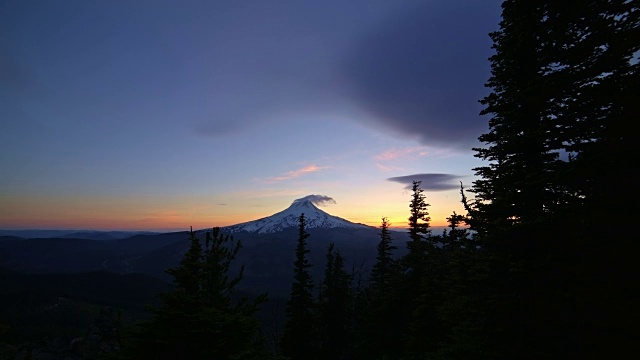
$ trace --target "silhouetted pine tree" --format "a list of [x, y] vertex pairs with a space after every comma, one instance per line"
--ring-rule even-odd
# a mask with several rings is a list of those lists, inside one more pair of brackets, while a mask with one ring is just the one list
[[266, 295], [262, 295], [252, 302], [247, 302], [245, 298], [235, 303], [232, 298], [234, 288], [242, 278], [242, 272], [235, 277], [229, 279], [228, 272], [231, 262], [236, 258], [241, 245], [228, 236], [221, 236], [218, 228], [213, 228], [212, 233], [206, 232], [206, 245], [204, 249], [192, 230], [190, 234], [191, 246], [177, 267], [166, 271], [174, 277], [174, 290], [168, 293], [162, 294], [162, 305], [157, 308], [151, 308], [154, 318], [142, 326], [132, 347], [123, 352], [124, 357], [136, 358], [241, 359], [263, 359], [269, 357], [261, 343], [259, 335], [259, 325], [254, 316], [258, 309], [258, 305], [266, 300]]
[[422, 358], [436, 351], [442, 342], [445, 332], [442, 322], [438, 315], [438, 309], [444, 300], [443, 295], [444, 291], [443, 280], [448, 270], [448, 249], [442, 249], [441, 236], [434, 236], [430, 234], [425, 243], [425, 252], [415, 288], [409, 293], [412, 297], [413, 309], [407, 329], [408, 333], [406, 337], [406, 352], [416, 358]]
[[457, 214], [454, 210], [450, 216], [451, 217], [446, 218], [448, 225], [448, 231], [446, 228], [443, 230], [443, 234], [441, 240], [444, 248], [454, 248], [464, 246], [464, 241], [468, 239], [468, 229], [464, 228], [460, 228], [460, 224], [464, 223], [466, 218], [464, 215]]
[[[628, 126], [640, 115], [640, 78], [638, 56], [640, 49], [640, 3], [636, 1], [606, 0], [586, 2], [577, 8], [563, 3], [550, 3], [548, 26], [560, 41], [549, 52], [549, 57], [557, 64], [554, 76], [564, 81], [556, 101], [550, 102], [558, 119], [564, 150], [572, 155], [571, 161], [563, 162], [558, 178], [566, 199], [558, 205], [554, 228], [565, 240], [553, 246], [554, 252], [568, 255], [551, 257], [555, 266], [547, 276], [557, 279], [559, 274], [566, 274], [564, 284], [558, 284], [554, 292], [568, 294], [566, 304], [554, 311], [563, 314], [564, 319], [559, 321], [572, 336], [563, 340], [588, 356], [611, 356], [634, 348], [635, 340], [622, 329], [620, 318], [635, 324], [640, 319], [633, 300], [628, 296], [630, 289], [637, 288], [638, 273], [635, 256], [638, 248], [632, 237], [617, 234], [602, 226], [604, 219], [618, 218], [619, 214], [638, 214], [635, 202], [628, 192], [637, 182], [637, 163], [635, 156], [639, 138], [636, 132], [630, 132]], [[567, 223], [576, 225], [577, 229], [567, 229]]]
[[365, 359], [373, 359], [394, 358], [401, 352], [402, 336], [404, 331], [400, 316], [398, 291], [401, 280], [400, 268], [397, 260], [393, 258], [393, 251], [398, 248], [392, 244], [392, 239], [389, 229], [390, 224], [387, 218], [383, 216], [380, 228], [380, 242], [378, 243], [376, 261], [372, 268], [368, 285], [364, 291], [363, 302], [363, 309], [361, 315], [360, 327], [357, 331], [357, 348], [358, 358]]
[[313, 346], [313, 322], [314, 300], [312, 293], [313, 287], [312, 279], [308, 269], [311, 267], [307, 258], [309, 251], [306, 246], [306, 240], [309, 236], [305, 229], [306, 225], [304, 214], [299, 216], [298, 237], [295, 253], [294, 270], [290, 299], [287, 303], [286, 310], [287, 319], [281, 342], [281, 349], [283, 354], [294, 360], [310, 359], [314, 357]]
[[525, 353], [541, 357], [549, 346], [540, 342], [547, 337], [534, 322], [545, 317], [543, 305], [548, 307], [550, 290], [534, 274], [534, 269], [544, 269], [545, 245], [551, 238], [549, 216], [559, 198], [554, 182], [555, 170], [561, 162], [558, 151], [556, 120], [547, 105], [555, 86], [562, 87], [561, 83], [552, 84], [546, 70], [553, 65], [544, 55], [545, 47], [552, 46], [553, 39], [545, 34], [544, 23], [548, 2], [509, 0], [504, 2], [500, 30], [491, 34], [496, 52], [491, 58], [492, 74], [487, 85], [494, 91], [480, 102], [486, 106], [481, 114], [490, 114], [490, 131], [478, 138], [489, 146], [474, 149], [477, 156], [490, 164], [475, 169], [480, 178], [471, 189], [476, 195], [472, 213], [472, 225], [486, 251], [487, 274], [494, 296], [486, 305], [490, 331], [495, 333], [487, 333], [487, 345], [502, 356], [509, 358]]
[[481, 299], [486, 299], [490, 296], [487, 290], [486, 271], [480, 250], [476, 241], [471, 238], [467, 228], [459, 228], [468, 218], [453, 212], [451, 216], [447, 218], [449, 231], [445, 230], [442, 237], [443, 241], [443, 253], [444, 269], [441, 280], [442, 302], [437, 308], [437, 315], [442, 327], [443, 332], [437, 350], [431, 353], [429, 358], [438, 359], [492, 358], [491, 354], [487, 353], [487, 347], [484, 339], [487, 329], [485, 329], [486, 315], [485, 307]]
[[436, 245], [440, 237], [431, 235], [427, 202], [420, 181], [414, 181], [412, 185], [412, 194], [410, 203], [409, 230], [408, 252], [401, 260], [403, 276], [398, 291], [400, 311], [399, 315], [401, 327], [403, 331], [402, 352], [410, 356], [419, 357], [432, 350], [437, 346], [440, 329], [440, 325], [436, 317], [436, 308], [439, 304], [440, 296], [437, 282], [440, 269], [438, 263], [438, 249]]
[[632, 287], [629, 275], [633, 271], [630, 242], [600, 227], [599, 222], [612, 215], [611, 208], [624, 212], [634, 211], [625, 191], [635, 184], [632, 155], [637, 136], [626, 131], [625, 125], [639, 113], [637, 98], [639, 87], [637, 53], [640, 48], [640, 9], [637, 1], [609, 0], [580, 2], [507, 0], [503, 4], [502, 19], [499, 30], [491, 34], [496, 54], [491, 58], [492, 74], [487, 85], [493, 92], [481, 101], [486, 107], [483, 113], [491, 116], [489, 132], [479, 138], [487, 146], [476, 149], [478, 157], [490, 163], [475, 170], [479, 176], [472, 189], [477, 196], [469, 208], [472, 228], [477, 231], [484, 256], [486, 276], [493, 295], [486, 298], [488, 328], [495, 332], [486, 337], [486, 345], [505, 358], [519, 357], [523, 354], [536, 358], [551, 356], [604, 356], [630, 338], [618, 330], [619, 309], [631, 310], [633, 305], [621, 289]]
[[389, 228], [390, 224], [387, 218], [383, 217], [381, 222], [380, 231], [380, 241], [377, 246], [377, 250], [376, 263], [373, 265], [370, 277], [368, 293], [373, 299], [380, 298], [387, 298], [392, 290], [392, 281], [397, 280], [398, 272], [398, 263], [393, 257], [393, 251], [398, 248], [392, 244], [392, 240]]
[[350, 277], [344, 267], [344, 259], [338, 250], [334, 249], [335, 244], [331, 243], [328, 248], [326, 257], [327, 261], [323, 280], [318, 297], [316, 323], [316, 339], [318, 346], [318, 359], [351, 359], [352, 328], [351, 330], [352, 295], [350, 291]]
[[407, 271], [419, 273], [421, 267], [424, 262], [424, 256], [427, 250], [426, 239], [430, 234], [430, 217], [427, 209], [431, 205], [426, 202], [426, 198], [424, 194], [424, 190], [420, 187], [422, 181], [413, 181], [412, 188], [412, 196], [410, 204], [410, 216], [408, 219], [410, 241], [407, 244], [409, 252], [405, 258], [405, 264]]

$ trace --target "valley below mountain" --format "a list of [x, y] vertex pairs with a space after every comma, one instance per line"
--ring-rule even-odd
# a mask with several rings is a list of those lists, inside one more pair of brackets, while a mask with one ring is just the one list
[[[230, 271], [237, 272], [244, 266], [244, 277], [237, 289], [253, 293], [287, 294], [290, 288], [299, 214], [304, 213], [307, 222], [309, 258], [312, 265], [311, 272], [314, 278], [320, 279], [325, 261], [325, 251], [332, 242], [345, 258], [347, 267], [356, 275], [365, 278], [375, 259], [376, 247], [380, 237], [378, 228], [352, 222], [326, 213], [307, 200], [293, 202], [290, 207], [271, 216], [240, 224], [224, 227], [220, 231], [241, 241], [242, 247]], [[73, 273], [104, 271], [120, 274], [141, 273], [166, 281], [171, 281], [165, 270], [177, 265], [189, 246], [189, 231], [154, 234], [140, 234], [121, 239], [103, 240], [61, 237], [45, 238], [24, 238], [13, 236], [0, 236], [0, 267], [10, 270], [38, 274]], [[407, 236], [398, 231], [394, 236], [401, 256]], [[202, 242], [205, 238], [205, 232], [212, 229], [194, 230]], [[94, 237], [101, 238], [94, 232], [86, 232]]]
[[[10, 343], [46, 338], [51, 340], [39, 348], [44, 352], [62, 355], [69, 351], [69, 341], [83, 334], [106, 307], [122, 311], [124, 324], [131, 324], [149, 316], [144, 305], [159, 303], [158, 295], [171, 289], [172, 278], [164, 271], [177, 266], [190, 245], [189, 231], [162, 233], [139, 233], [123, 238], [112, 238], [123, 233], [77, 232], [51, 232], [55, 237], [22, 237], [14, 235], [47, 234], [46, 229], [33, 232], [26, 231], [0, 236], [0, 279], [4, 285], [0, 292], [1, 300], [0, 325], [11, 329], [12, 338], [5, 340]], [[327, 248], [332, 242], [345, 258], [347, 271], [351, 273], [355, 281], [366, 280], [375, 260], [379, 234], [379, 228], [350, 222], [322, 211], [309, 201], [295, 202], [288, 208], [269, 217], [222, 228], [222, 234], [232, 236], [241, 242], [242, 246], [230, 270], [230, 276], [235, 276], [243, 269], [243, 278], [236, 288], [236, 295], [251, 298], [266, 292], [269, 299], [257, 314], [267, 333], [283, 325], [285, 304], [291, 288], [295, 247], [298, 236], [298, 218], [303, 212], [307, 221], [309, 260], [312, 265], [310, 272], [317, 285], [321, 280], [325, 266]], [[399, 257], [403, 252], [406, 233], [395, 233]], [[194, 230], [203, 245], [209, 229]], [[10, 348], [8, 353], [20, 353], [19, 348]]]

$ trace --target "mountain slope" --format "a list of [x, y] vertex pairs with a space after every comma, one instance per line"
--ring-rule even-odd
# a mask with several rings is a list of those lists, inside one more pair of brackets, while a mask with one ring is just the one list
[[275, 233], [293, 227], [297, 227], [300, 214], [304, 213], [306, 222], [306, 229], [321, 229], [344, 228], [359, 229], [372, 227], [362, 224], [354, 223], [339, 217], [331, 215], [319, 209], [310, 201], [306, 199], [301, 199], [295, 201], [286, 209], [270, 216], [256, 220], [226, 227], [221, 230], [226, 233], [234, 233], [244, 231], [254, 233]]

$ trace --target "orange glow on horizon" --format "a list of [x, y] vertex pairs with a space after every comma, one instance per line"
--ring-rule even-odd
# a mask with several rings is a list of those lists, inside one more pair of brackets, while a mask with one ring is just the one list
[[[4, 206], [0, 208], [0, 228], [9, 229], [59, 229], [104, 230], [166, 231], [188, 230], [190, 226], [200, 229], [233, 225], [266, 217], [285, 209], [293, 198], [300, 197], [299, 193], [309, 193], [309, 190], [288, 190], [286, 194], [266, 192], [270, 197], [255, 193], [232, 193], [212, 199], [205, 196], [90, 196], [34, 195], [18, 198], [8, 197], [2, 198]], [[364, 196], [345, 193], [338, 197], [338, 204], [321, 207], [323, 211], [350, 221], [380, 228], [381, 216], [386, 216], [394, 229], [402, 229], [407, 227], [409, 212], [408, 201], [410, 193], [388, 192], [374, 188], [369, 192], [377, 196]], [[458, 202], [450, 204], [450, 200], [438, 194], [427, 197], [429, 202], [436, 205], [430, 207], [431, 226], [436, 227], [446, 226], [446, 219], [451, 213], [447, 208], [464, 214]]]
[[[80, 218], [73, 216], [65, 216], [61, 214], [55, 218], [44, 218], [36, 219], [28, 217], [14, 218], [9, 221], [0, 221], [0, 228], [11, 229], [62, 229], [95, 230], [121, 230], [144, 231], [174, 231], [187, 230], [191, 227], [199, 229], [228, 226], [259, 219], [264, 216], [247, 217], [247, 215], [224, 216], [214, 220], [207, 216], [187, 216], [172, 212], [160, 213], [154, 216], [141, 218], [133, 220], [120, 217], [113, 217], [87, 216]], [[380, 224], [380, 219], [376, 217], [369, 217], [357, 219], [351, 219], [345, 216], [340, 216], [347, 220], [379, 228]], [[403, 217], [388, 218], [393, 229], [407, 229], [407, 219]], [[446, 226], [445, 222], [440, 223], [432, 222], [430, 226]]]

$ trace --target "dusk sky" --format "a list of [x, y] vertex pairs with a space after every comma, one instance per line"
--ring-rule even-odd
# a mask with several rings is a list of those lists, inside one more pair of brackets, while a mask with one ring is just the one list
[[434, 225], [443, 225], [451, 211], [463, 212], [458, 192], [460, 180], [468, 187], [474, 179], [472, 168], [482, 164], [470, 149], [478, 145], [477, 137], [488, 129], [488, 118], [478, 116], [490, 69], [491, 41], [487, 33], [498, 29], [501, 0], [459, 0], [187, 1], [52, 1], [8, 0], [0, 2], [0, 228], [159, 230], [181, 230], [229, 225], [264, 217], [288, 207], [293, 200], [313, 193], [332, 198], [320, 208], [348, 220], [378, 226], [382, 215], [388, 217], [394, 226], [404, 226], [408, 217], [411, 180], [422, 180]]

